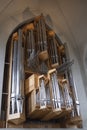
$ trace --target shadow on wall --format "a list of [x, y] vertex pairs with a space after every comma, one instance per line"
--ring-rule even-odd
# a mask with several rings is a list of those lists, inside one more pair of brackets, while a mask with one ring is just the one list
[[29, 7], [27, 7], [27, 9], [26, 7], [22, 13], [23, 15], [23, 19], [26, 19], [31, 17], [35, 17], [35, 16], [32, 11], [31, 11]]
[[48, 13], [45, 17], [47, 25], [48, 24], [52, 29], [53, 27], [53, 22], [49, 14]]

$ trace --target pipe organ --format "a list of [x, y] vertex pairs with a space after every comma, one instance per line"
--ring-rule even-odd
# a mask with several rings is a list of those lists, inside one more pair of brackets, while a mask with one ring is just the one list
[[55, 33], [53, 31], [49, 31], [48, 38], [48, 46], [49, 44], [48, 50], [50, 58], [51, 66], [54, 67], [58, 66], [59, 62], [58, 60], [58, 56], [57, 45], [55, 37]]
[[47, 39], [46, 30], [46, 26], [44, 18], [42, 14], [41, 15], [40, 20], [38, 17], [35, 22], [35, 26], [37, 31], [36, 30], [37, 34], [37, 41], [39, 54], [39, 58], [42, 60], [46, 60], [48, 58], [48, 54], [47, 49], [48, 48], [47, 43]]
[[31, 121], [31, 120], [48, 121], [56, 121], [60, 120], [60, 124], [64, 119], [64, 123], [70, 124], [74, 124], [78, 123], [82, 121], [80, 111], [80, 106], [78, 98], [75, 84], [73, 78], [71, 67], [73, 63], [73, 59], [71, 62], [70, 60], [67, 48], [67, 44], [59, 44], [59, 41], [56, 36], [55, 32], [46, 25], [45, 19], [43, 15], [41, 13], [41, 15], [37, 17], [32, 21], [29, 23], [27, 23], [17, 29], [13, 32], [7, 45], [10, 46], [10, 58], [8, 57], [9, 61], [9, 65], [8, 76], [9, 76], [8, 83], [8, 96], [7, 101], [8, 105], [7, 106], [7, 115], [6, 119], [7, 123], [11, 122], [15, 124], [18, 124], [22, 123], [27, 120], [27, 119]]
[[[28, 59], [26, 60], [29, 60], [29, 58], [34, 57], [35, 53], [35, 47], [34, 34], [33, 26], [32, 23], [30, 28], [27, 28], [27, 36], [26, 40], [27, 42], [27, 48], [26, 46], [27, 52], [27, 57]], [[31, 29], [31, 27], [32, 27], [32, 28]]]
[[[10, 74], [9, 85], [9, 90], [8, 105], [9, 103], [7, 114], [8, 114], [7, 119], [8, 120], [12, 122], [15, 122], [15, 124], [17, 124], [21, 122], [25, 121], [25, 116], [24, 112], [25, 114], [24, 105], [24, 74], [25, 76], [24, 71], [24, 48], [22, 44], [23, 40], [22, 42], [22, 30], [20, 29], [19, 28], [18, 32], [13, 35], [12, 39], [11, 48], [12, 46], [11, 51], [11, 56], [10, 69], [9, 76]], [[15, 115], [17, 119], [16, 122], [15, 120]], [[20, 118], [23, 117], [23, 119]]]
[[[60, 89], [59, 89], [58, 79], [57, 79], [57, 74], [56, 74], [56, 71], [54, 69], [53, 72], [51, 71], [51, 72], [48, 72], [50, 78], [50, 89], [51, 89], [52, 103], [53, 104], [53, 109], [59, 109], [60, 110], [61, 109], [61, 101], [60, 101]], [[51, 72], [52, 72], [52, 73]]]

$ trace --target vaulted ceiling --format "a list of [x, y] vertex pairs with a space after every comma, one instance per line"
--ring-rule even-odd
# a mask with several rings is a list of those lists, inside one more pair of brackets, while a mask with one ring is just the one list
[[[82, 1], [82, 0], [47, 0], [12, 0], [0, 0], [0, 24], [1, 26], [3, 22], [7, 20], [11, 17], [15, 19], [21, 12], [24, 16], [25, 18], [25, 13], [27, 12], [29, 16], [29, 17], [35, 14], [35, 13], [39, 14], [39, 9], [41, 13], [42, 11], [48, 19], [52, 26], [52, 22], [56, 25], [55, 26], [59, 28], [59, 31], [60, 35], [66, 34], [63, 36], [67, 36], [71, 41], [72, 39], [73, 44], [75, 44], [75, 46], [79, 45], [79, 48], [84, 49], [83, 44], [86, 44], [87, 38], [87, 27], [86, 29], [87, 23], [87, 0]], [[52, 20], [51, 22], [51, 18]]]

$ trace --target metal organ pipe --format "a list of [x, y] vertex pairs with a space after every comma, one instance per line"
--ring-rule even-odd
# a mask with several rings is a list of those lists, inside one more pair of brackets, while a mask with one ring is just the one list
[[17, 46], [18, 48], [17, 44], [18, 46], [17, 40], [14, 40], [13, 43], [13, 55], [12, 68], [12, 81], [11, 94], [11, 106], [12, 104], [10, 112], [11, 110], [13, 115], [15, 112], [16, 98], [16, 93], [17, 79]]
[[34, 33], [33, 29], [29, 30], [27, 30], [27, 54], [28, 52], [27, 58], [30, 59], [28, 58], [33, 58], [35, 55], [35, 46]]
[[21, 40], [22, 34], [21, 36], [21, 31], [19, 30], [18, 36], [19, 34], [18, 41], [18, 49], [17, 62], [17, 84], [16, 93], [18, 97], [20, 94], [20, 81], [21, 77], [20, 76], [22, 67], [21, 69], [21, 63], [20, 65], [21, 61], [21, 53], [22, 47], [21, 49], [22, 44], [21, 46], [22, 42], [22, 38]]
[[27, 48], [26, 46], [27, 50], [27, 58], [30, 57], [31, 51], [31, 47], [30, 40], [31, 36], [30, 38], [30, 33], [31, 32], [27, 31]]
[[[39, 63], [38, 52], [36, 52], [35, 38], [34, 34], [34, 30], [32, 29], [28, 29], [27, 32], [27, 64], [28, 68], [32, 70], [34, 72], [38, 72], [39, 73], [40, 72], [39, 67]], [[37, 69], [36, 70], [36, 68], [37, 68]]]
[[58, 74], [54, 73], [54, 77], [55, 89], [56, 93], [57, 105], [58, 108], [61, 108], [60, 95], [60, 91], [58, 82], [57, 75]]
[[18, 38], [18, 51], [17, 64], [17, 87], [16, 92], [17, 96], [16, 94], [17, 98], [17, 111], [18, 113], [22, 113], [23, 111], [22, 110], [23, 104], [22, 106], [23, 102], [24, 94], [23, 92], [24, 86], [23, 80], [24, 82], [24, 77], [23, 79], [24, 74], [22, 69], [24, 69], [23, 58], [24, 60], [23, 55], [24, 51], [23, 53], [22, 42], [22, 30], [20, 29], [18, 33], [19, 37]]
[[[74, 108], [72, 114], [73, 118], [75, 116], [80, 116], [80, 106], [78, 98], [77, 93], [75, 82], [74, 82], [71, 68], [70, 67], [68, 71], [67, 71], [69, 83], [71, 88], [73, 97], [72, 96], [73, 100], [73, 104]], [[64, 47], [65, 45], [66, 55], [66, 60], [69, 60], [69, 56], [67, 44], [65, 43]]]
[[11, 94], [12, 92], [11, 96], [13, 97], [15, 94], [16, 87], [17, 79], [16, 74], [17, 76], [17, 44], [18, 46], [16, 39], [13, 44], [13, 49], [14, 47], [13, 52], [13, 62], [12, 66], [13, 64], [12, 73], [12, 85]]
[[55, 34], [51, 35], [49, 33], [48, 42], [48, 46], [49, 44], [48, 50], [50, 57], [50, 59], [52, 67], [54, 67], [52, 66], [57, 67], [53, 65], [57, 64], [56, 65], [60, 64], [59, 63], [58, 58], [57, 46], [55, 40]]
[[46, 91], [46, 97], [47, 105], [50, 106], [51, 106], [51, 102], [50, 91], [49, 84], [46, 84], [46, 89], [45, 87]]
[[45, 82], [44, 78], [41, 78], [40, 81], [40, 108], [46, 108], [46, 93], [45, 86]]
[[41, 52], [47, 50], [47, 43], [46, 30], [45, 22], [43, 16], [41, 16], [41, 18], [39, 20], [36, 24], [37, 31], [38, 39], [38, 43], [39, 51]]
[[80, 104], [78, 99], [77, 92], [75, 84], [73, 80], [73, 78], [71, 70], [70, 69], [68, 74], [69, 76], [69, 80], [72, 91], [73, 95], [73, 101], [74, 109], [72, 114], [73, 118], [75, 116], [80, 116]]
[[[72, 109], [73, 104], [71, 95], [70, 94], [69, 84], [68, 79], [67, 68], [64, 73], [64, 78], [67, 80], [63, 82], [63, 90], [64, 100], [66, 108], [67, 109]], [[63, 54], [62, 56], [62, 64], [66, 64], [67, 63], [65, 56]], [[69, 64], [66, 65], [68, 65], [67, 67], [70, 68], [68, 67], [70, 65]], [[61, 68], [64, 69], [64, 68], [65, 67]]]
[[65, 105], [66, 109], [70, 109], [71, 111], [72, 107], [72, 103], [71, 98], [69, 92], [68, 84], [66, 80], [63, 84], [63, 92]]
[[14, 41], [13, 52], [13, 57], [12, 72], [12, 79], [11, 94], [11, 105], [10, 103], [11, 108], [11, 112], [12, 114], [17, 113], [23, 113], [24, 96], [24, 50], [22, 46], [22, 31], [23, 30], [19, 29], [18, 34], [18, 41]]
[[43, 50], [47, 50], [47, 45], [46, 32], [45, 22], [43, 18], [43, 17], [39, 20], [41, 20], [42, 28], [42, 35], [43, 33], [42, 38], [44, 43], [42, 44], [44, 44], [43, 49]]
[[51, 87], [52, 91], [51, 89], [52, 93], [52, 96], [53, 108], [56, 109], [58, 108], [61, 109], [61, 104], [60, 95], [60, 91], [57, 77], [56, 72], [54, 72], [50, 75], [51, 79], [50, 81], [51, 83]]

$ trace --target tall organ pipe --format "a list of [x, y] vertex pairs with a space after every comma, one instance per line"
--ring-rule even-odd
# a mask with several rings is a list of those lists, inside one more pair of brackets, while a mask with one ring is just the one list
[[[74, 83], [71, 67], [67, 73], [68, 73], [68, 78], [69, 82], [72, 92], [73, 98], [72, 96], [73, 100], [74, 109], [72, 113], [73, 118], [75, 116], [80, 116], [80, 106], [77, 93], [75, 82]], [[69, 60], [68, 48], [66, 42], [65, 44], [64, 47], [65, 45], [66, 55], [66, 60]]]
[[[73, 104], [71, 94], [70, 96], [70, 92], [68, 80], [68, 76], [67, 71], [65, 71], [64, 76], [66, 80], [67, 78], [67, 80], [68, 81], [63, 83], [63, 87], [64, 99], [66, 108], [72, 109]], [[62, 64], [66, 63], [67, 62], [65, 57], [63, 55], [62, 57]]]
[[80, 104], [78, 98], [76, 87], [75, 82], [73, 80], [72, 71], [70, 69], [68, 74], [69, 76], [69, 81], [72, 91], [73, 95], [73, 99], [74, 111], [72, 115], [73, 116], [80, 116]]
[[41, 17], [37, 23], [36, 24], [37, 31], [38, 39], [38, 43], [39, 51], [42, 52], [46, 50], [47, 50], [47, 43], [46, 30], [45, 22], [43, 16], [41, 16]]
[[27, 30], [27, 52], [28, 56], [27, 54], [28, 58], [27, 56], [28, 59], [34, 57], [35, 55], [35, 43], [34, 36], [34, 32], [31, 28], [31, 30]]
[[60, 95], [60, 91], [57, 77], [56, 72], [54, 72], [50, 75], [51, 79], [50, 81], [51, 85], [52, 96], [53, 108], [53, 109], [57, 109], [57, 108], [61, 110], [61, 104]]
[[11, 109], [12, 109], [12, 113], [15, 113], [15, 109], [16, 99], [16, 93], [17, 79], [17, 46], [18, 48], [17, 44], [18, 46], [17, 40], [14, 40], [13, 43], [13, 56], [12, 69], [12, 81], [11, 94], [11, 100], [12, 104]]
[[11, 108], [11, 112], [12, 114], [17, 113], [23, 113], [24, 96], [24, 50], [22, 46], [22, 33], [21, 29], [19, 29], [18, 34], [18, 41], [14, 41], [13, 52], [13, 57], [12, 72], [12, 79], [11, 94], [11, 105], [10, 103]]
[[40, 108], [42, 108], [46, 107], [46, 95], [45, 86], [45, 82], [44, 78], [41, 78], [40, 81]]
[[49, 46], [48, 50], [50, 58], [50, 59], [52, 66], [53, 68], [53, 66], [56, 67], [56, 66], [53, 65], [58, 65], [59, 64], [58, 57], [57, 46], [55, 40], [55, 35], [53, 34], [54, 35], [49, 35], [48, 42]]
[[23, 104], [22, 106], [23, 102], [24, 95], [23, 91], [24, 87], [24, 81], [23, 83], [24, 79], [23, 76], [24, 74], [23, 69], [24, 71], [23, 58], [24, 60], [23, 56], [24, 50], [23, 52], [22, 43], [22, 33], [21, 29], [19, 29], [18, 34], [18, 50], [17, 63], [17, 87], [16, 91], [17, 105], [17, 112], [20, 113], [18, 112], [22, 113], [23, 111], [22, 110]]

